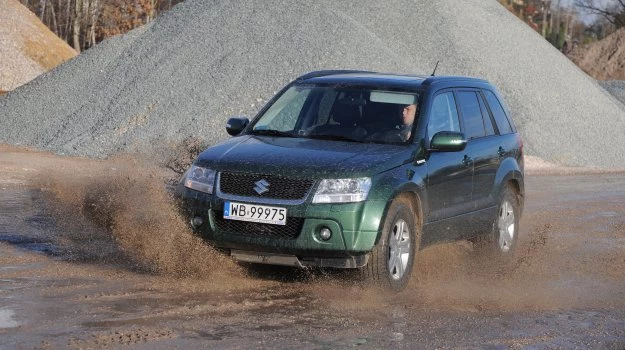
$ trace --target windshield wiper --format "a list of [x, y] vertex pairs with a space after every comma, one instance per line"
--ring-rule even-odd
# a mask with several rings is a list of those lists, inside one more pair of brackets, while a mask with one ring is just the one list
[[277, 130], [267, 129], [256, 129], [258, 130], [253, 130], [252, 129], [251, 134], [255, 135], [268, 136], [289, 137], [295, 137], [294, 133], [289, 132], [285, 132]]
[[359, 140], [355, 139], [345, 136], [340, 135], [324, 134], [312, 134], [314, 135], [309, 135], [306, 137], [313, 139], [319, 139], [328, 140], [341, 141], [356, 142], [360, 142]]

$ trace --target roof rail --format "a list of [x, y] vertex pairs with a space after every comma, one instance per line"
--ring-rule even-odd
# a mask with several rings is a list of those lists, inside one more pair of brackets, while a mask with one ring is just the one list
[[423, 85], [429, 85], [433, 83], [433, 82], [450, 81], [466, 81], [475, 82], [488, 83], [488, 81], [484, 79], [471, 77], [461, 76], [428, 76], [423, 83]]
[[338, 74], [361, 73], [375, 73], [375, 72], [360, 70], [321, 70], [317, 71], [313, 71], [300, 76], [295, 80], [299, 81], [304, 80], [312, 78], [325, 76], [330, 75]]

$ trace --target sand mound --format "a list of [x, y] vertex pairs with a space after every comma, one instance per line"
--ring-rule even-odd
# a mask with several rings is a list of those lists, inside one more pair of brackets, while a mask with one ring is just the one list
[[0, 0], [0, 63], [0, 96], [3, 90], [9, 91], [31, 80], [41, 74], [53, 68], [76, 55], [76, 51], [53, 33], [30, 11], [17, 0]]
[[597, 42], [578, 47], [569, 54], [570, 58], [581, 68], [587, 73], [596, 79], [603, 80], [621, 80], [625, 79], [625, 28], [621, 28], [616, 32]]
[[[487, 78], [498, 86], [511, 106], [517, 126], [524, 135], [527, 152], [552, 162], [610, 167], [624, 162], [625, 110], [596, 83], [559, 52], [495, 1], [479, 0], [456, 1], [450, 0], [338, 1], [297, 2], [282, 0], [262, 2], [247, 0], [234, 2], [188, 0], [148, 25], [99, 45], [51, 73], [0, 99], [0, 142], [30, 145], [61, 153], [103, 157], [122, 151], [152, 152], [156, 143], [176, 143], [188, 137], [196, 137], [211, 144], [225, 137], [224, 124], [228, 116], [241, 113], [252, 114], [286, 82], [309, 70], [338, 68], [429, 74], [439, 59], [439, 75], [467, 75]], [[603, 118], [600, 124], [590, 115]]]

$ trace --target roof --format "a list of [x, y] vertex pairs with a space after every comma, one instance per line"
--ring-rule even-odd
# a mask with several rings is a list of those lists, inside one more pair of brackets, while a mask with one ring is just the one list
[[305, 74], [296, 79], [297, 82], [316, 84], [325, 84], [372, 85], [384, 87], [414, 89], [432, 85], [439, 83], [489, 83], [485, 80], [471, 77], [455, 76], [431, 76], [372, 72], [368, 71], [346, 70], [326, 70], [322, 71], [316, 71]]

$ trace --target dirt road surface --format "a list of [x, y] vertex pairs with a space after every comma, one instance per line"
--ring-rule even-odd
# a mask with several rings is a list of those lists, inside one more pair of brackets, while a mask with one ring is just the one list
[[521, 240], [514, 267], [500, 266], [476, 255], [470, 243], [456, 243], [430, 247], [420, 252], [411, 285], [402, 294], [389, 293], [366, 285], [352, 272], [239, 266], [208, 247], [190, 233], [172, 205], [162, 182], [172, 176], [130, 157], [104, 161], [66, 158], [0, 145], [0, 348], [46, 349], [69, 348], [293, 348], [316, 349], [341, 348], [426, 348], [543, 349], [560, 348], [625, 349], [625, 173], [599, 174], [528, 176], [525, 212], [521, 222]]

